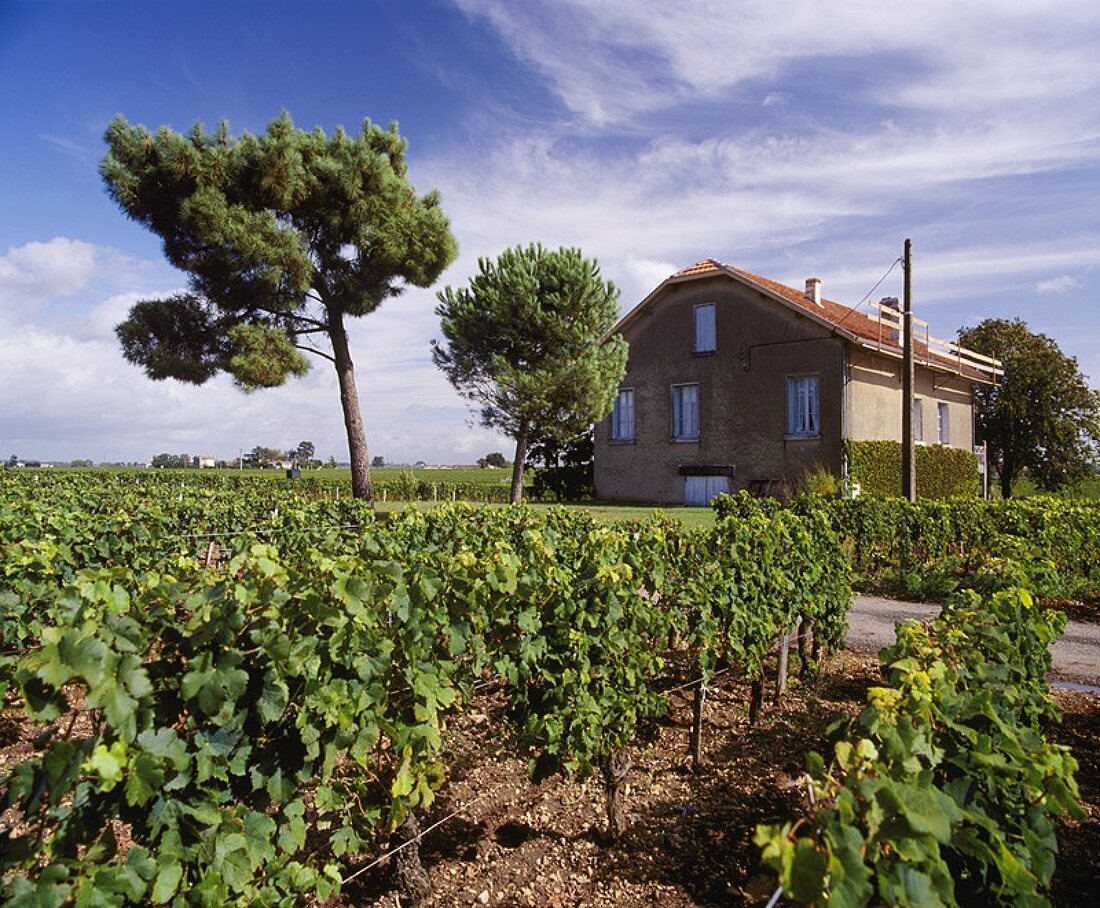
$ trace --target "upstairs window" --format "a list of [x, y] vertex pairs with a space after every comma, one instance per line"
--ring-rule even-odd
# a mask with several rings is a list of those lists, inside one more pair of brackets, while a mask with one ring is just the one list
[[687, 384], [672, 386], [672, 436], [675, 441], [694, 441], [699, 439], [699, 421], [698, 384]]
[[787, 435], [791, 437], [811, 438], [820, 436], [820, 414], [818, 376], [797, 376], [787, 378]]
[[939, 402], [937, 408], [937, 438], [939, 443], [945, 445], [950, 445], [949, 437], [950, 435], [949, 424], [949, 405], [945, 402]]
[[714, 303], [707, 303], [694, 306], [694, 353], [713, 353], [716, 349], [716, 332], [715, 311], [716, 307]]
[[611, 417], [611, 440], [615, 442], [634, 442], [634, 389], [621, 389], [615, 401]]

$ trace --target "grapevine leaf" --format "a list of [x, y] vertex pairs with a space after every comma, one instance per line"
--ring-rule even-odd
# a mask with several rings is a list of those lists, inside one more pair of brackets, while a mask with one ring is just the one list
[[172, 862], [161, 867], [155, 879], [151, 896], [152, 901], [157, 904], [163, 904], [170, 900], [178, 888], [183, 876], [183, 866], [177, 862]]

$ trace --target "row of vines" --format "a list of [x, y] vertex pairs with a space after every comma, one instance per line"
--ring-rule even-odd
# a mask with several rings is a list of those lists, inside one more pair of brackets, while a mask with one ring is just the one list
[[1055, 818], [1062, 815], [1083, 819], [1074, 774], [1077, 764], [1067, 748], [1047, 742], [1043, 728], [1059, 718], [1043, 679], [1051, 664], [1049, 647], [1063, 631], [1065, 615], [1038, 608], [1025, 590], [1012, 588], [982, 596], [970, 589], [954, 594], [930, 627], [910, 622], [899, 627], [897, 644], [882, 653], [886, 685], [869, 689], [867, 709], [838, 728], [830, 759], [810, 754], [808, 780], [809, 814], [797, 822], [758, 828], [756, 839], [766, 862], [776, 870], [788, 898], [800, 904], [925, 906], [930, 905], [1044, 905], [1056, 864]]
[[530, 759], [533, 772], [604, 777], [610, 832], [625, 823], [622, 784], [630, 767], [629, 746], [643, 724], [665, 710], [670, 642], [701, 680], [722, 669], [757, 678], [771, 645], [801, 620], [821, 647], [841, 642], [850, 599], [849, 568], [823, 513], [745, 511], [702, 533], [659, 519], [607, 527], [581, 512], [446, 506], [427, 513], [406, 511], [380, 522], [359, 501], [313, 498], [261, 483], [185, 485], [123, 475], [105, 481], [62, 475], [0, 478], [0, 694], [37, 724], [37, 748], [4, 778], [0, 863], [5, 898], [15, 905], [292, 904], [334, 896], [354, 864], [394, 834], [409, 837], [445, 782], [444, 739], [448, 718], [486, 684], [499, 687], [508, 709], [501, 740]]
[[1027, 583], [1043, 599], [1100, 600], [1100, 502], [1080, 499], [1042, 498], [999, 501], [968, 499], [908, 502], [902, 499], [866, 497], [848, 500], [804, 500], [796, 503], [796, 511], [815, 511], [824, 506], [853, 566], [853, 586], [919, 597], [941, 598], [959, 588], [982, 583], [981, 578], [1013, 574]]

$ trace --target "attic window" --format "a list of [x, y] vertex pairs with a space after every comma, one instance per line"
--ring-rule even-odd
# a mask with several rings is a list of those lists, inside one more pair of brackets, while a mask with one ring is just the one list
[[704, 353], [712, 353], [716, 351], [716, 320], [715, 311], [716, 307], [714, 303], [705, 303], [694, 306], [694, 341], [693, 352], [697, 354]]

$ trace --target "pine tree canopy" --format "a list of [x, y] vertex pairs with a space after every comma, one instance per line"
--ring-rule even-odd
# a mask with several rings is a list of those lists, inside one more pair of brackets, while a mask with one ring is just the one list
[[367, 121], [355, 138], [338, 128], [330, 138], [322, 130], [298, 131], [285, 111], [260, 135], [230, 136], [226, 123], [210, 134], [198, 123], [185, 135], [164, 127], [153, 133], [118, 116], [106, 131], [109, 152], [99, 167], [110, 194], [126, 214], [161, 237], [166, 259], [189, 275], [192, 294], [142, 303], [118, 330], [128, 359], [147, 368], [151, 377], [201, 382], [223, 369], [247, 388], [273, 386], [306, 369], [306, 361], [292, 349], [302, 337], [328, 328], [328, 309], [352, 316], [365, 316], [408, 284], [428, 287], [455, 256], [455, 245], [436, 193], [418, 197], [406, 177], [405, 144], [394, 125], [387, 131]]
[[[211, 134], [198, 123], [186, 135], [161, 126], [154, 134], [117, 116], [105, 133], [109, 151], [99, 166], [109, 194], [127, 215], [160, 237], [167, 260], [189, 276], [189, 293], [138, 303], [117, 330], [125, 357], [156, 379], [172, 378], [200, 384], [224, 370], [245, 390], [277, 386], [309, 369], [303, 350], [333, 361], [338, 372], [354, 472], [360, 459], [370, 485], [364, 438], [354, 438], [360, 419], [354, 385], [343, 317], [367, 315], [407, 285], [430, 286], [456, 255], [456, 246], [436, 192], [418, 196], [407, 178], [406, 143], [393, 124], [387, 131], [365, 120], [359, 135], [298, 130], [284, 111], [261, 135], [231, 136], [224, 122]], [[331, 352], [314, 347], [315, 335], [327, 340]]]
[[440, 304], [436, 309], [446, 343], [433, 342], [433, 359], [455, 388], [476, 406], [483, 424], [508, 434], [517, 440], [512, 496], [517, 501], [528, 442], [535, 437], [566, 441], [609, 413], [625, 371], [628, 344], [619, 336], [605, 338], [617, 319], [619, 291], [612, 282], [602, 280], [597, 262], [585, 259], [579, 249], [563, 248], [553, 252], [535, 244], [506, 250], [495, 261], [480, 259], [478, 272], [463, 289], [447, 288], [438, 294]]

